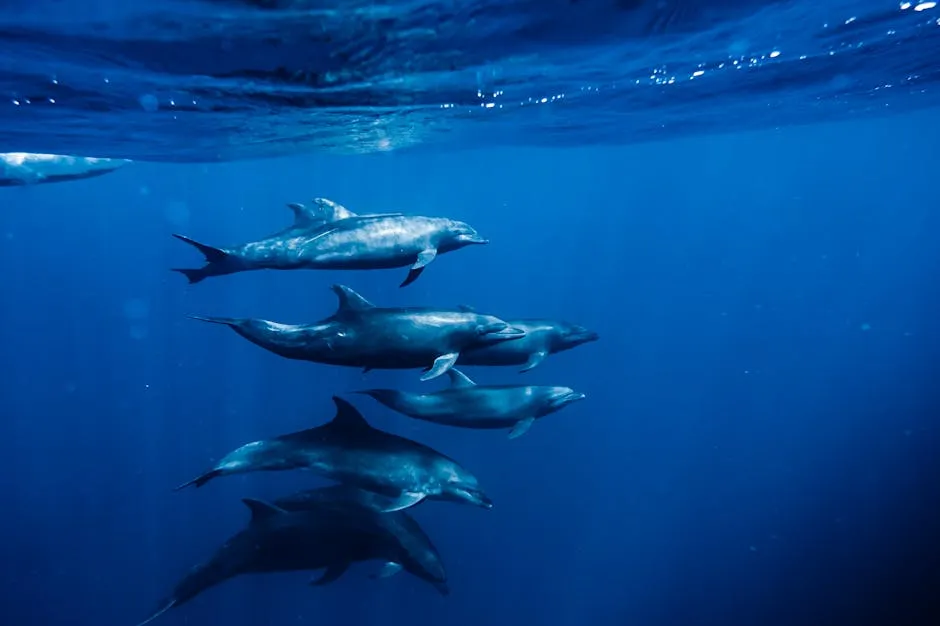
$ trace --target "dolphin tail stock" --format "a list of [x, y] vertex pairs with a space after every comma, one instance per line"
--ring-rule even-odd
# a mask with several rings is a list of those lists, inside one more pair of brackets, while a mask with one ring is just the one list
[[135, 626], [145, 626], [152, 622], [177, 605], [177, 601], [176, 598], [172, 598], [161, 607], [149, 617]]
[[173, 271], [183, 274], [188, 280], [191, 285], [199, 282], [210, 276], [219, 275], [220, 265], [223, 265], [231, 259], [229, 253], [222, 249], [203, 244], [183, 235], [173, 233], [174, 237], [198, 249], [204, 256], [207, 264], [202, 268], [195, 269], [185, 268], [174, 268]]
[[188, 487], [193, 486], [197, 488], [201, 487], [211, 480], [222, 475], [222, 471], [218, 469], [213, 469], [197, 477], [174, 488], [174, 491], [179, 491]]

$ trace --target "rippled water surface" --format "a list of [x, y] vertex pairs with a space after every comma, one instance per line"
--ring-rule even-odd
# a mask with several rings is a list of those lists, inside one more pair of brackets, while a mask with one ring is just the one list
[[940, 11], [935, 2], [736, 0], [244, 0], [8, 0], [0, 5], [0, 152], [38, 152], [167, 161], [229, 160], [308, 151], [370, 152], [429, 146], [437, 149], [498, 145], [575, 145], [636, 142], [696, 134], [899, 113], [938, 105]]

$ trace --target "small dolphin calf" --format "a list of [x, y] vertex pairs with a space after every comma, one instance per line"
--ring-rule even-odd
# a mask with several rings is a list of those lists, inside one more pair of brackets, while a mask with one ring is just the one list
[[440, 254], [456, 250], [472, 244], [489, 243], [466, 223], [446, 218], [405, 215], [401, 213], [358, 215], [338, 204], [324, 198], [316, 198], [310, 207], [295, 203], [287, 205], [294, 212], [294, 222], [290, 227], [260, 240], [226, 248], [208, 246], [178, 234], [173, 235], [198, 249], [206, 257], [207, 265], [198, 269], [174, 269], [186, 276], [190, 284], [199, 282], [208, 277], [260, 269], [382, 269], [412, 266], [401, 287], [414, 282], [426, 267]]
[[[409, 558], [420, 566], [417, 570], [413, 565], [408, 571], [434, 585], [441, 595], [449, 595], [446, 572], [440, 554], [416, 520], [404, 511], [388, 511], [374, 518], [376, 523], [396, 537]], [[340, 484], [327, 487], [301, 491], [274, 501], [275, 506], [290, 511], [314, 510], [326, 506], [351, 508], [354, 513], [356, 506], [377, 512], [383, 512], [393, 503], [393, 499], [368, 491]], [[348, 562], [329, 569], [318, 579], [310, 584], [323, 585], [332, 582], [345, 572]], [[388, 561], [380, 573], [371, 577], [384, 578], [394, 575], [406, 567], [406, 563]]]
[[382, 508], [386, 511], [400, 510], [414, 505], [426, 498], [470, 503], [483, 508], [492, 508], [492, 502], [481, 489], [476, 477], [453, 460], [419, 443], [373, 428], [353, 406], [335, 395], [336, 414], [332, 421], [314, 428], [247, 444], [226, 455], [214, 468], [200, 476], [179, 486], [177, 490], [193, 485], [200, 487], [214, 478], [239, 473], [300, 469], [310, 470], [332, 480], [387, 496], [392, 499]]
[[334, 581], [354, 562], [377, 559], [402, 565], [406, 571], [437, 584], [446, 582], [438, 574], [424, 569], [421, 561], [412, 558], [411, 553], [386, 526], [383, 514], [363, 507], [317, 506], [291, 512], [260, 500], [244, 499], [252, 514], [248, 526], [224, 543], [208, 561], [193, 568], [178, 584], [156, 612], [138, 626], [149, 623], [167, 611], [186, 603], [206, 590], [227, 580], [243, 574], [311, 570], [326, 568], [321, 577], [310, 584], [318, 585]]
[[570, 349], [586, 343], [598, 340], [598, 334], [583, 327], [563, 321], [546, 319], [519, 319], [506, 322], [513, 327], [526, 332], [523, 338], [510, 344], [481, 346], [462, 352], [457, 362], [458, 365], [477, 365], [496, 366], [523, 365], [521, 371], [526, 372], [540, 365], [549, 355]]
[[332, 289], [339, 299], [339, 307], [333, 316], [312, 324], [290, 325], [264, 320], [192, 316], [198, 320], [230, 326], [240, 335], [255, 344], [282, 357], [334, 365], [353, 366], [369, 369], [395, 369], [428, 368], [420, 380], [429, 380], [445, 373], [457, 360], [461, 352], [472, 348], [523, 338], [526, 332], [513, 327], [497, 317], [477, 313], [465, 307], [453, 309], [438, 309], [423, 307], [378, 308], [349, 287], [335, 284]]
[[418, 394], [388, 389], [373, 389], [356, 392], [370, 396], [386, 406], [410, 417], [440, 424], [467, 428], [482, 429], [512, 428], [508, 438], [513, 439], [527, 432], [536, 419], [557, 411], [574, 402], [585, 398], [584, 394], [565, 387], [513, 385], [497, 385], [489, 386], [477, 385], [468, 377], [455, 368], [447, 371], [452, 383], [450, 388], [435, 392]]

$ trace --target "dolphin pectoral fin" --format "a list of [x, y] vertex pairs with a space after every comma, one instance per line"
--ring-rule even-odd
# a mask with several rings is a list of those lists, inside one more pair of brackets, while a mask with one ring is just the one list
[[380, 512], [387, 513], [402, 510], [413, 506], [419, 503], [426, 498], [426, 494], [423, 493], [403, 491], [398, 497], [390, 498], [388, 503], [381, 506]]
[[510, 432], [508, 436], [509, 439], [514, 439], [519, 437], [527, 432], [535, 421], [535, 417], [531, 417], [518, 421]]
[[374, 574], [370, 575], [370, 578], [375, 579], [379, 579], [388, 578], [400, 572], [404, 568], [400, 563], [390, 561], [385, 564], [380, 571]]
[[312, 578], [308, 584], [312, 586], [323, 586], [334, 582], [338, 579], [348, 570], [350, 564], [347, 560], [346, 562], [339, 562], [328, 565], [322, 574], [317, 578]]
[[426, 266], [432, 262], [437, 257], [437, 250], [434, 248], [429, 248], [419, 253], [415, 262], [412, 266], [405, 280], [401, 283], [400, 287], [404, 287], [414, 282], [420, 275]]
[[531, 354], [529, 358], [526, 363], [520, 371], [522, 372], [526, 372], [536, 367], [540, 364], [546, 359], [548, 355], [548, 351], [542, 350]]
[[419, 378], [422, 381], [427, 381], [442, 375], [448, 371], [456, 362], [460, 353], [454, 352], [441, 355], [436, 358], [430, 370]]

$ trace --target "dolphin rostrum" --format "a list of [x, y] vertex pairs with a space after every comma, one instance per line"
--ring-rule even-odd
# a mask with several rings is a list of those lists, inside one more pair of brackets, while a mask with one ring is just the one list
[[585, 398], [584, 394], [567, 387], [520, 385], [478, 385], [455, 367], [447, 371], [451, 381], [451, 387], [439, 391], [426, 393], [413, 393], [387, 389], [373, 389], [356, 392], [370, 396], [387, 407], [413, 418], [451, 426], [479, 429], [511, 428], [508, 438], [513, 439], [527, 432], [536, 419], [555, 412], [576, 401]]
[[520, 340], [500, 345], [477, 346], [462, 352], [456, 364], [472, 366], [480, 365], [497, 366], [522, 365], [522, 372], [528, 371], [538, 366], [550, 355], [570, 349], [586, 343], [598, 340], [598, 333], [565, 321], [545, 319], [518, 319], [507, 321], [512, 327], [524, 330], [525, 334]]
[[179, 486], [176, 491], [192, 485], [200, 487], [216, 477], [249, 472], [306, 469], [332, 480], [387, 496], [392, 500], [383, 509], [387, 511], [400, 510], [414, 505], [426, 498], [464, 502], [490, 509], [493, 504], [481, 488], [476, 477], [452, 459], [422, 444], [372, 427], [354, 406], [341, 398], [332, 396], [337, 412], [331, 421], [313, 428], [247, 444], [227, 454], [209, 471]]
[[226, 325], [251, 342], [282, 357], [334, 365], [360, 367], [366, 369], [396, 369], [429, 368], [420, 380], [429, 380], [445, 373], [456, 362], [463, 351], [476, 347], [517, 340], [525, 336], [525, 332], [492, 315], [480, 314], [466, 307], [448, 309], [424, 307], [378, 308], [348, 286], [333, 285], [332, 289], [339, 299], [338, 309], [332, 316], [311, 324], [293, 325], [252, 318], [231, 318], [190, 316], [197, 320]]
[[351, 563], [375, 559], [402, 565], [410, 573], [437, 584], [446, 582], [437, 572], [424, 570], [422, 562], [411, 557], [410, 549], [404, 546], [397, 535], [388, 529], [383, 513], [364, 507], [336, 506], [312, 506], [291, 511], [259, 500], [242, 499], [251, 512], [251, 519], [246, 527], [223, 544], [209, 560], [193, 568], [178, 584], [156, 612], [138, 626], [144, 626], [169, 610], [186, 603], [210, 588], [242, 574], [313, 570], [325, 568], [324, 573], [310, 584], [321, 585], [335, 580], [344, 573]]
[[208, 277], [260, 269], [384, 269], [411, 266], [408, 275], [402, 283], [403, 287], [415, 281], [422, 272], [438, 255], [471, 245], [488, 243], [474, 229], [464, 222], [440, 217], [429, 217], [396, 213], [358, 215], [327, 198], [315, 198], [311, 206], [295, 203], [287, 205], [294, 212], [294, 222], [289, 227], [260, 240], [225, 248], [212, 247], [178, 234], [173, 235], [198, 249], [205, 257], [207, 263], [203, 268], [174, 270], [186, 276], [190, 284], [199, 282]]

